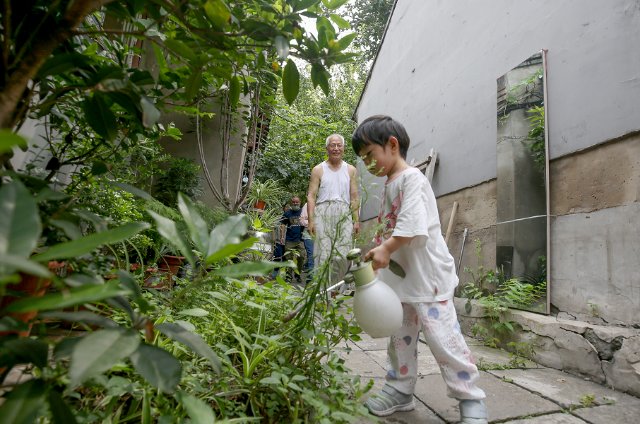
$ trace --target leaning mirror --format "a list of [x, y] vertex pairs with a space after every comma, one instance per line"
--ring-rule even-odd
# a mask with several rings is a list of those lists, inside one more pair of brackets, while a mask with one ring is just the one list
[[546, 81], [546, 62], [545, 51], [540, 51], [497, 79], [497, 185], [496, 264], [499, 278], [498, 291], [507, 294], [512, 307], [549, 314], [548, 265], [547, 259], [549, 252], [548, 151], [545, 107]]

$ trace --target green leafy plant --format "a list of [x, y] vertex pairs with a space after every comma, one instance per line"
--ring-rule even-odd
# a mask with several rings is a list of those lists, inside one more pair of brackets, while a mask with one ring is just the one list
[[202, 183], [199, 175], [200, 171], [200, 166], [196, 164], [191, 160], [179, 157], [171, 159], [168, 168], [159, 175], [153, 187], [152, 192], [154, 198], [166, 205], [171, 207], [175, 207], [177, 203], [177, 194], [181, 193], [194, 200], [202, 194]]
[[530, 128], [527, 137], [530, 142], [528, 146], [533, 158], [535, 164], [539, 170], [544, 171], [546, 164], [545, 120], [545, 110], [544, 106], [536, 106], [527, 110], [528, 117], [527, 118], [530, 124]]
[[476, 252], [479, 264], [477, 270], [464, 269], [472, 276], [472, 281], [464, 285], [460, 295], [467, 300], [465, 307], [468, 313], [472, 307], [471, 301], [475, 300], [484, 310], [489, 323], [488, 327], [478, 322], [472, 328], [474, 335], [483, 339], [488, 346], [497, 347], [502, 343], [502, 339], [515, 331], [517, 324], [508, 318], [508, 312], [510, 308], [529, 309], [539, 301], [546, 293], [546, 282], [527, 282], [517, 278], [505, 280], [500, 272], [485, 269], [481, 264], [481, 248], [480, 241], [476, 239]]
[[280, 211], [282, 203], [287, 200], [288, 194], [278, 183], [277, 181], [269, 179], [264, 181], [255, 180], [252, 184], [247, 196], [246, 201], [249, 206], [253, 207], [259, 202], [264, 202], [266, 206]]

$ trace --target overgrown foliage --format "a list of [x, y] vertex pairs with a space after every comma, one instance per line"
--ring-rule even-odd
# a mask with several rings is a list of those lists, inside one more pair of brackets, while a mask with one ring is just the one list
[[332, 79], [330, 95], [326, 96], [314, 87], [309, 76], [303, 76], [301, 82], [301, 90], [298, 101], [290, 106], [286, 106], [282, 100], [278, 109], [273, 115], [271, 123], [267, 147], [258, 164], [256, 178], [260, 180], [277, 179], [291, 195], [306, 196], [311, 170], [314, 166], [326, 159], [326, 151], [325, 138], [334, 133], [340, 133], [345, 139], [345, 161], [355, 164], [355, 155], [350, 147], [350, 138], [356, 124], [351, 118], [363, 84], [363, 76], [358, 67], [354, 66], [343, 66], [337, 69]]
[[505, 340], [516, 331], [517, 324], [509, 318], [508, 312], [510, 308], [533, 310], [546, 293], [546, 281], [527, 281], [521, 278], [514, 278], [506, 279], [500, 270], [485, 269], [482, 263], [481, 245], [480, 240], [475, 240], [478, 265], [476, 270], [465, 268], [465, 272], [471, 276], [472, 280], [463, 286], [460, 295], [468, 300], [464, 308], [470, 313], [473, 299], [483, 308], [489, 325], [478, 323], [473, 326], [474, 335], [482, 339], [488, 346], [495, 347], [505, 344]]
[[[187, 191], [180, 176], [173, 175], [156, 143], [163, 137], [180, 139], [183, 131], [160, 117], [169, 110], [199, 122], [212, 116], [211, 104], [223, 100], [236, 119], [246, 119], [249, 141], [274, 101], [279, 85], [288, 104], [298, 96], [299, 70], [293, 56], [311, 64], [311, 84], [328, 92], [331, 65], [350, 61], [354, 54], [344, 53], [354, 36], [340, 34], [344, 22], [335, 12], [345, 0], [267, 0], [233, 1], [99, 0], [6, 2], [0, 4], [0, 143], [0, 292], [0, 380], [19, 369], [28, 379], [7, 381], [0, 409], [0, 422], [195, 422], [350, 422], [366, 412], [357, 400], [365, 388], [351, 378], [333, 348], [347, 337], [357, 338], [358, 328], [329, 304], [316, 299], [321, 282], [302, 293], [267, 277], [272, 268], [291, 265], [270, 262], [254, 247], [258, 239], [248, 236], [249, 222], [244, 216], [215, 211], [184, 196], [175, 197], [177, 190]], [[169, 249], [186, 257], [186, 279], [177, 278], [177, 290], [164, 292], [146, 288], [146, 263]], [[9, 160], [14, 148], [33, 148], [15, 133], [30, 119], [42, 127], [43, 154], [16, 171]], [[316, 21], [317, 35], [308, 34], [300, 24], [303, 16]], [[301, 317], [284, 324], [282, 316], [303, 304]], [[41, 290], [34, 294], [15, 284], [34, 280]], [[147, 192], [168, 194], [163, 205]], [[188, 165], [182, 164], [182, 176], [194, 174]]]
[[354, 0], [346, 5], [347, 13], [352, 28], [358, 35], [354, 41], [354, 47], [361, 51], [363, 56], [364, 60], [369, 61], [374, 58], [382, 41], [386, 25], [395, 2], [395, 0]]

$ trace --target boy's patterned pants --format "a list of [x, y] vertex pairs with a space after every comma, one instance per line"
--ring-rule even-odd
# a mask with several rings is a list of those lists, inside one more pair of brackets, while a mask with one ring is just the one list
[[476, 384], [479, 374], [472, 355], [460, 330], [454, 305], [453, 300], [428, 303], [403, 303], [403, 325], [390, 339], [388, 349], [388, 370], [386, 378], [388, 384], [404, 394], [414, 394], [417, 375], [417, 340], [421, 328], [428, 344], [438, 364], [443, 378], [448, 388], [447, 392], [448, 396], [458, 399], [485, 399], [485, 393]]

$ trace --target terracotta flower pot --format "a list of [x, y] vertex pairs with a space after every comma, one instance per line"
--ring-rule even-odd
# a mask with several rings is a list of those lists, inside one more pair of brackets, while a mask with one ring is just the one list
[[185, 258], [186, 257], [180, 256], [165, 255], [160, 258], [158, 262], [158, 268], [160, 272], [167, 272], [173, 275], [177, 275], [180, 267], [183, 265]]
[[164, 255], [158, 261], [158, 268], [149, 268], [145, 274], [146, 276], [144, 280], [144, 287], [152, 288], [160, 290], [170, 290], [173, 286], [173, 276], [177, 275], [181, 266], [184, 264], [185, 257], [180, 256]]
[[[20, 273], [21, 279], [19, 283], [6, 285], [7, 294], [0, 301], [0, 311], [16, 301], [26, 297], [39, 297], [43, 296], [51, 285], [51, 280], [27, 274]], [[9, 316], [28, 325], [27, 330], [21, 330], [0, 332], [0, 336], [11, 334], [18, 334], [19, 337], [28, 337], [30, 333], [32, 325], [32, 320], [37, 316], [38, 310], [23, 312], [13, 312], [6, 314]], [[49, 270], [57, 274], [66, 267], [66, 262], [50, 261], [48, 265]]]
[[259, 200], [255, 202], [253, 206], [255, 208], [253, 209], [264, 210], [266, 206], [266, 202], [262, 200]]

